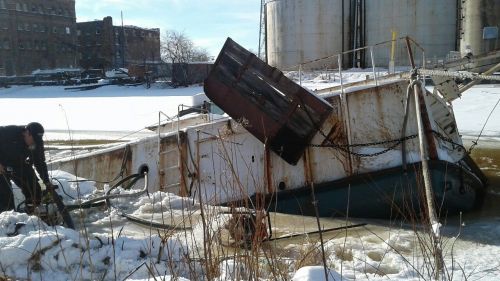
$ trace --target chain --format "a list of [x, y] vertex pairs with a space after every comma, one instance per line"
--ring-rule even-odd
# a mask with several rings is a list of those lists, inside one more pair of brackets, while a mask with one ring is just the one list
[[[373, 157], [381, 155], [395, 148], [404, 141], [416, 138], [419, 135], [415, 134], [398, 139], [382, 141], [366, 143], [358, 144], [345, 144], [345, 145], [330, 143], [332, 144], [310, 144], [309, 147], [326, 147], [340, 150], [348, 153], [355, 156], [360, 157]], [[374, 153], [358, 153], [351, 150], [351, 148], [362, 147], [366, 147], [378, 145], [390, 144], [393, 143], [391, 146], [381, 151]], [[445, 136], [438, 132], [433, 130], [432, 132], [436, 137], [445, 142], [447, 142], [453, 145], [453, 151], [457, 147], [465, 151], [466, 151], [465, 147], [461, 144], [455, 142], [450, 138]]]
[[451, 150], [455, 150], [455, 147], [457, 147], [463, 150], [464, 151], [466, 151], [465, 147], [461, 144], [454, 142], [451, 138], [447, 137], [436, 131], [432, 130], [432, 133], [438, 138], [445, 142], [447, 142], [453, 145], [453, 149]]
[[453, 72], [441, 70], [440, 70], [418, 69], [417, 71], [419, 75], [443, 76], [445, 77], [458, 78], [465, 79], [467, 78], [473, 80], [491, 80], [500, 81], [500, 76], [494, 75], [484, 75], [466, 71], [453, 71]]
[[[418, 136], [415, 134], [398, 139], [382, 141], [368, 143], [358, 144], [354, 144], [348, 145], [350, 144], [343, 145], [331, 143], [332, 144], [311, 144], [310, 147], [327, 147], [341, 150], [355, 156], [360, 157], [373, 157], [378, 156], [392, 150], [404, 141], [412, 139]], [[391, 144], [389, 143], [394, 143], [391, 146], [381, 151], [374, 153], [358, 153], [350, 150], [350, 148], [361, 147], [375, 146], [376, 145]]]

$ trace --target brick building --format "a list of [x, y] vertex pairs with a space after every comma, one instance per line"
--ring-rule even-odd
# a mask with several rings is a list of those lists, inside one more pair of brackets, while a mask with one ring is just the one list
[[102, 20], [77, 23], [77, 30], [80, 54], [80, 66], [85, 69], [93, 68], [108, 69], [122, 67], [128, 68], [157, 66], [161, 63], [160, 54], [160, 30], [157, 28], [150, 29], [133, 26], [114, 26], [113, 21], [111, 17], [106, 17]]
[[38, 69], [71, 68], [78, 67], [78, 61], [75, 8], [75, 0], [0, 0], [0, 75], [21, 75], [30, 74], [33, 70]]

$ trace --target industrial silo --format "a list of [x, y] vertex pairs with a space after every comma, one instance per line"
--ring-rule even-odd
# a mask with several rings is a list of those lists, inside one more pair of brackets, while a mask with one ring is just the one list
[[[400, 37], [408, 35], [416, 41], [425, 51], [426, 61], [432, 61], [445, 60], [450, 51], [456, 51], [458, 46], [457, 28], [458, 0], [377, 0], [375, 1], [359, 1], [364, 3], [363, 8], [366, 15], [364, 22], [365, 32], [359, 36], [365, 36], [364, 41], [367, 46], [375, 45], [382, 42], [391, 40], [393, 30]], [[373, 48], [375, 65], [387, 67], [391, 58], [391, 44], [383, 44]], [[407, 50], [404, 43], [400, 39], [395, 46], [394, 58], [396, 67], [409, 65]], [[418, 65], [422, 62], [421, 52], [414, 46], [415, 59]], [[371, 65], [370, 52], [365, 52], [365, 61], [367, 65]]]
[[[267, 59], [269, 64], [284, 70], [297, 69], [298, 64], [339, 53], [343, 50], [342, 45], [347, 46], [348, 37], [343, 35], [342, 28], [348, 29], [348, 5], [344, 5], [349, 1], [335, 0], [276, 0], [266, 2], [266, 25]], [[331, 59], [303, 65], [305, 69], [332, 67], [337, 65], [337, 59]], [[344, 14], [342, 7], [344, 6]]]
[[462, 17], [460, 46], [462, 53], [465, 53], [467, 48], [475, 55], [483, 54], [495, 50], [500, 49], [499, 29], [500, 27], [500, 0], [464, 0], [462, 6]]

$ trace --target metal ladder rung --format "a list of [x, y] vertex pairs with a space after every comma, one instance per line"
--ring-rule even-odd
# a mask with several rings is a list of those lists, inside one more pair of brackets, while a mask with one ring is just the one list
[[169, 170], [178, 169], [181, 167], [178, 165], [176, 166], [172, 166], [164, 168], [163, 170]]
[[171, 149], [173, 150], [160, 151], [159, 154], [162, 155], [169, 154], [170, 152], [170, 154], [175, 152], [179, 152], [178, 151], [177, 149]]
[[180, 184], [182, 183], [178, 182], [176, 183], [175, 183], [164, 186], [164, 189], [166, 189], [176, 186], [180, 186]]

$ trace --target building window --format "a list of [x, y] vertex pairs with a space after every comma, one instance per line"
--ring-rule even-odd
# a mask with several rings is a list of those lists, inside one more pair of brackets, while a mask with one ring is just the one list
[[70, 27], [66, 27], [65, 30], [67, 35], [70, 35], [71, 34], [71, 30]]
[[39, 27], [39, 31], [43, 33], [47, 30], [46, 29], [45, 25], [40, 25]]
[[25, 23], [24, 30], [26, 31], [30, 31], [30, 24], [29, 23]]
[[46, 50], [47, 49], [47, 45], [45, 41], [41, 42], [41, 48], [42, 50]]
[[52, 30], [53, 33], [57, 33], [57, 28], [55, 25]]
[[35, 33], [36, 32], [38, 31], [38, 25], [37, 24], [33, 24], [32, 29]]
[[34, 48], [35, 50], [39, 50], [39, 44], [38, 40], [35, 40], [34, 43]]
[[25, 26], [21, 23], [18, 23], [17, 29], [18, 31], [22, 31], [24, 27]]
[[23, 5], [23, 11], [28, 12], [28, 6], [25, 2]]
[[5, 0], [0, 0], [0, 9], [6, 9]]
[[80, 36], [81, 34], [81, 30], [77, 30], [77, 36]]
[[32, 5], [31, 10], [34, 14], [35, 13], [37, 12], [37, 6], [36, 5]]
[[10, 43], [8, 39], [6, 39], [8, 38], [4, 39], [3, 46], [3, 48], [7, 50], [10, 49]]
[[22, 8], [20, 3], [16, 3], [16, 11], [22, 11]]
[[96, 35], [99, 35], [101, 32], [99, 28], [97, 28], [96, 31]]
[[19, 41], [18, 44], [18, 48], [22, 50], [24, 49], [24, 45], [22, 41]]

